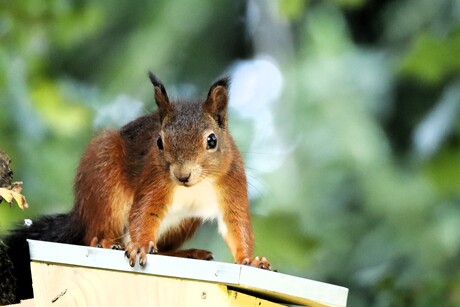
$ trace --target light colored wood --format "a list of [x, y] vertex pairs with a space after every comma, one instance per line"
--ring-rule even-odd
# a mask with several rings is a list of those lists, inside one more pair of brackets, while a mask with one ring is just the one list
[[248, 266], [242, 266], [237, 288], [259, 292], [265, 296], [278, 301], [284, 301], [297, 305], [315, 307], [337, 307], [346, 306], [346, 302], [348, 289], [320, 282], [293, 276], [260, 269]]
[[35, 306], [34, 299], [28, 299], [26, 300], [22, 300], [20, 304], [21, 307], [33, 307]]
[[39, 262], [31, 262], [35, 306], [157, 306], [201, 306], [205, 307], [222, 306], [236, 307], [241, 306], [255, 306], [278, 307], [282, 305], [277, 304], [234, 291], [228, 291], [225, 285], [206, 282], [166, 277], [153, 276], [81, 267], [56, 265]]
[[229, 307], [275, 307], [286, 306], [266, 300], [262, 299], [249, 295], [234, 290], [230, 290], [228, 291], [229, 297]]
[[247, 293], [266, 298], [272, 301], [281, 301], [291, 304], [316, 307], [346, 306], [348, 292], [346, 288], [308, 279], [246, 266], [214, 261], [206, 261], [156, 255], [147, 255], [148, 261], [144, 268], [137, 265], [133, 268], [129, 266], [123, 252], [114, 250], [38, 241], [28, 240], [32, 261], [59, 264], [67, 266], [75, 266], [131, 274], [147, 277], [166, 277], [189, 280], [197, 280], [218, 285], [228, 286], [237, 291]]

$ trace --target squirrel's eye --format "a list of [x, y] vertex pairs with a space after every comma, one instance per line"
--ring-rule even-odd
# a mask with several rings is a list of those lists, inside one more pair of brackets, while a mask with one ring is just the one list
[[157, 140], [157, 145], [159, 149], [159, 150], [163, 150], [164, 149], [163, 144], [163, 142], [161, 136], [159, 136]]
[[211, 150], [216, 148], [217, 146], [217, 138], [215, 134], [213, 133], [211, 133], [207, 138], [207, 150]]

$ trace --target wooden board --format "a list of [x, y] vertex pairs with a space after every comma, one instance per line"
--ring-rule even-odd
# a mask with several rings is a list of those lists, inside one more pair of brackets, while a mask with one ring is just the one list
[[281, 305], [232, 291], [228, 291], [225, 285], [206, 282], [155, 276], [89, 268], [51, 264], [39, 262], [31, 262], [33, 278], [34, 298], [35, 306], [160, 306], [201, 306], [205, 307], [224, 306], [253, 306], [280, 307]]
[[[136, 297], [145, 294], [141, 289], [155, 289], [163, 288], [159, 284], [158, 277], [169, 277], [182, 280], [192, 280], [219, 287], [228, 286], [239, 292], [246, 291], [255, 297], [262, 297], [271, 301], [315, 307], [332, 306], [346, 306], [348, 289], [342, 287], [307, 279], [235, 264], [179, 258], [155, 255], [148, 255], [148, 264], [143, 268], [137, 265], [133, 268], [130, 267], [122, 251], [38, 241], [28, 240], [32, 261], [39, 262], [57, 264], [68, 266], [79, 266], [85, 268], [105, 269], [109, 275], [99, 280], [112, 289], [117, 287], [111, 285], [117, 282], [110, 277], [115, 271], [127, 273], [133, 276], [133, 280], [147, 280], [152, 279], [151, 284], [148, 280], [140, 282]], [[147, 287], [141, 286], [147, 283]], [[123, 283], [123, 278], [119, 281]]]

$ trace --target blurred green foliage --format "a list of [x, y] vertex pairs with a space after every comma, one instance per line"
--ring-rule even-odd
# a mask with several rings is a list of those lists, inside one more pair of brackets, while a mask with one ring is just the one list
[[[247, 161], [258, 253], [266, 255], [278, 270], [349, 287], [349, 306], [456, 306], [460, 303], [460, 1], [456, 0], [346, 0], [322, 1], [290, 0], [210, 1], [128, 1], [114, 0], [94, 1], [49, 0], [45, 1], [0, 1], [0, 146], [12, 157], [16, 180], [22, 180], [30, 208], [22, 212], [16, 208], [0, 206], [0, 231], [25, 218], [69, 210], [72, 205], [72, 181], [79, 158], [91, 136], [101, 127], [119, 126], [140, 114], [153, 109], [153, 100], [146, 72], [152, 69], [163, 80], [172, 96], [193, 96], [205, 94], [208, 86], [219, 75], [235, 71], [240, 62], [252, 65], [257, 79], [257, 59], [268, 58], [282, 77], [282, 92], [278, 95], [268, 83], [276, 78], [266, 75], [259, 91], [271, 92], [271, 102], [256, 108], [262, 98], [250, 100], [247, 106], [233, 107], [231, 129]], [[206, 225], [190, 245], [211, 248], [221, 260], [231, 260], [213, 225]], [[234, 79], [235, 92], [241, 82]]]

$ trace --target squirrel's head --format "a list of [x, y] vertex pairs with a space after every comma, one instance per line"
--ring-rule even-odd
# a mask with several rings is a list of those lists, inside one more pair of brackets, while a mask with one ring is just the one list
[[192, 186], [204, 179], [212, 181], [227, 171], [232, 159], [233, 150], [231, 138], [228, 132], [227, 116], [229, 79], [225, 78], [218, 80], [211, 86], [206, 99], [191, 101], [170, 101], [164, 86], [153, 74], [149, 73], [150, 79], [154, 87], [155, 99], [157, 105], [161, 123], [161, 129], [156, 141], [159, 158], [164, 168], [168, 170], [173, 181], [179, 185]]

